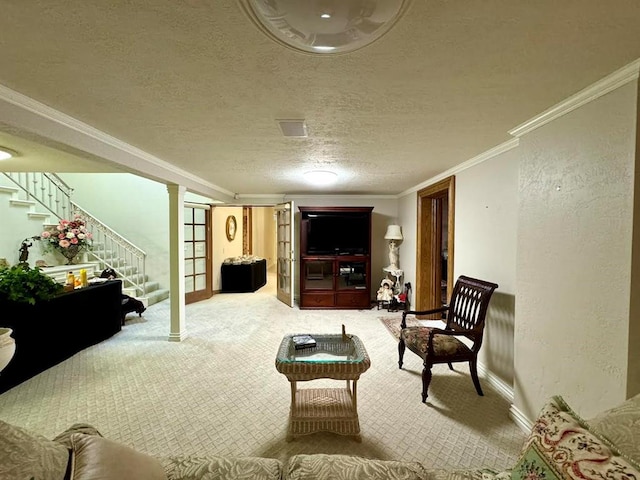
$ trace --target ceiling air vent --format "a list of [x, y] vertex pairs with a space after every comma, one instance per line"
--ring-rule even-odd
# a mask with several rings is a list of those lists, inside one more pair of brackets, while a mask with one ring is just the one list
[[304, 120], [277, 120], [278, 123], [282, 132], [283, 136], [288, 137], [307, 137], [307, 128]]

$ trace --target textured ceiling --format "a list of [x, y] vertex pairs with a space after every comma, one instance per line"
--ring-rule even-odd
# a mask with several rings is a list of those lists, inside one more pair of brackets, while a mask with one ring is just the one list
[[[0, 84], [51, 107], [226, 190], [243, 194], [286, 194], [326, 192], [303, 182], [302, 173], [315, 168], [335, 170], [340, 180], [329, 189], [333, 193], [370, 194], [398, 194], [509, 139], [507, 131], [640, 56], [640, 2], [636, 0], [433, 0], [415, 0], [394, 28], [375, 43], [351, 54], [324, 56], [302, 54], [280, 46], [261, 33], [245, 15], [236, 0], [0, 0]], [[32, 157], [31, 169], [40, 162], [50, 170], [69, 171], [67, 161], [74, 161], [78, 171], [100, 171], [100, 163], [73, 150], [47, 157], [50, 145]], [[11, 119], [0, 116], [1, 145], [11, 147], [11, 138], [23, 143], [14, 149], [34, 147], [35, 134], [11, 127]], [[305, 118], [310, 132], [306, 139], [284, 139], [276, 122], [278, 118]]]

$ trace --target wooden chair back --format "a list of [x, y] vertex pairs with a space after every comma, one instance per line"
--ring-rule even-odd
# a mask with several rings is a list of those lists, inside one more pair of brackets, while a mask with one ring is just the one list
[[476, 352], [480, 349], [482, 342], [484, 325], [487, 311], [490, 299], [494, 291], [498, 286], [497, 284], [461, 275], [455, 283], [447, 313], [446, 329], [460, 332], [475, 343], [471, 349]]

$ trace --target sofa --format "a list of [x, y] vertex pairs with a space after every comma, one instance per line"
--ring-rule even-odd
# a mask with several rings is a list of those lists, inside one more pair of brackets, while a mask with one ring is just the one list
[[479, 468], [474, 470], [432, 470], [416, 462], [385, 461], [344, 455], [313, 454], [293, 456], [284, 463], [276, 459], [252, 457], [217, 457], [177, 456], [169, 458], [155, 458], [103, 437], [95, 427], [87, 424], [75, 424], [52, 440], [0, 421], [0, 479], [7, 480], [219, 480], [243, 479], [260, 480], [362, 479], [435, 480], [592, 480], [640, 480], [640, 395], [589, 420], [584, 420], [559, 396], [551, 398], [541, 411], [524, 443], [519, 460], [509, 469], [499, 472]]

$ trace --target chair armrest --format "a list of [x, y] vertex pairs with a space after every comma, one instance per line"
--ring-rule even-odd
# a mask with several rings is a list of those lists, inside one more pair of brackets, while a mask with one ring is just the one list
[[425, 315], [437, 313], [447, 312], [450, 308], [448, 306], [444, 306], [439, 308], [429, 310], [421, 311], [408, 310], [403, 312], [402, 317], [401, 328], [406, 328], [406, 316], [410, 314], [413, 315]]

